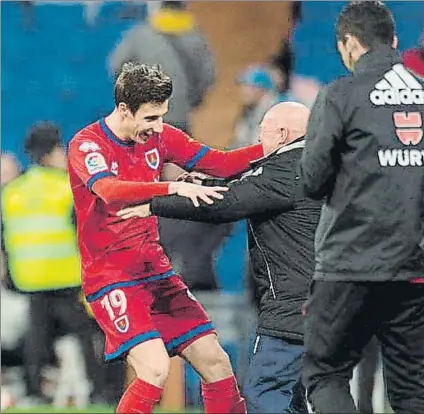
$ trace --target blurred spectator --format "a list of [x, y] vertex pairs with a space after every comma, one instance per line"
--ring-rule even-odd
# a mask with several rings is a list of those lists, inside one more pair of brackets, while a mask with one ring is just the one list
[[20, 168], [19, 164], [17, 160], [13, 155], [9, 154], [2, 154], [1, 157], [1, 187], [2, 187], [15, 178], [20, 174]]
[[288, 101], [298, 101], [309, 107], [312, 107], [320, 88], [320, 84], [316, 79], [293, 74], [295, 55], [289, 40], [284, 40], [278, 52], [270, 58], [269, 71], [279, 94], [279, 99], [281, 102]]
[[302, 21], [302, 1], [293, 1], [291, 9], [290, 24], [287, 37], [283, 38], [277, 51], [270, 59], [269, 64], [269, 70], [274, 83], [280, 95], [280, 102], [289, 101], [293, 101], [293, 97], [289, 93], [292, 74], [294, 69], [294, 58], [295, 60], [294, 51], [291, 42], [292, 35], [298, 23]]
[[[50, 124], [40, 124], [32, 129], [26, 142], [25, 149], [36, 164], [2, 189], [2, 215], [4, 246], [7, 253], [11, 280], [17, 290], [29, 294], [29, 329], [25, 338], [24, 355], [24, 362], [27, 372], [28, 404], [35, 404], [45, 399], [42, 390], [42, 368], [52, 359], [48, 352], [52, 347], [55, 323], [67, 334], [76, 334], [81, 342], [87, 371], [96, 388], [99, 378], [98, 363], [94, 355], [90, 332], [92, 328], [91, 322], [79, 300], [80, 274], [80, 264], [76, 244], [76, 235], [72, 219], [73, 205], [72, 196], [66, 171], [66, 154], [61, 145], [57, 128]], [[76, 378], [77, 382], [84, 384], [84, 378]]]
[[109, 65], [112, 72], [117, 73], [124, 62], [132, 61], [148, 64], [159, 64], [165, 72], [175, 80], [174, 85], [173, 97], [170, 103], [170, 109], [165, 119], [169, 123], [190, 133], [190, 113], [202, 103], [207, 91], [214, 82], [215, 78], [215, 67], [213, 57], [207, 42], [199, 28], [196, 27], [193, 14], [186, 7], [185, 2], [175, 1], [165, 1], [159, 10], [154, 10], [146, 23], [141, 23], [123, 35], [122, 39], [111, 55]]
[[[14, 155], [10, 154], [2, 154], [1, 157], [1, 190], [7, 184], [20, 175], [21, 171], [20, 166], [17, 160]], [[3, 237], [1, 239], [1, 250], [0, 254], [1, 262], [1, 274], [2, 286], [7, 282], [8, 270], [8, 264], [7, 255], [4, 248]], [[3, 235], [3, 221], [1, 224], [1, 231]]]
[[239, 91], [242, 104], [242, 111], [236, 123], [235, 132], [235, 140], [231, 143], [230, 148], [238, 148], [250, 145], [257, 142], [258, 136], [259, 126], [265, 113], [269, 108], [278, 103], [280, 99], [274, 83], [269, 72], [265, 66], [251, 66], [237, 76], [237, 82], [239, 86]]
[[280, 95], [280, 100], [281, 102], [293, 100], [289, 92], [290, 86], [290, 82], [294, 64], [294, 54], [289, 41], [284, 39], [277, 53], [271, 57], [269, 70], [274, 83]]
[[318, 80], [312, 77], [308, 77], [304, 76], [294, 75], [291, 80], [291, 93], [295, 100], [302, 103], [310, 108], [312, 107], [320, 90], [321, 86]]
[[424, 30], [421, 36], [421, 43], [420, 47], [412, 49], [407, 50], [403, 55], [403, 61], [405, 66], [409, 69], [414, 72], [421, 77], [424, 77]]
[[298, 23], [302, 21], [302, 1], [295, 1], [293, 2], [292, 3], [292, 17], [291, 15], [292, 23], [292, 31]]

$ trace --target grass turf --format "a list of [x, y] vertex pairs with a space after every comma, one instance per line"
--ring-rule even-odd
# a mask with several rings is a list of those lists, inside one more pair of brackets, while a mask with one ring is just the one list
[[[28, 408], [24, 408], [14, 407], [2, 412], [7, 413], [27, 413], [31, 414], [40, 413], [47, 413], [70, 414], [93, 414], [114, 413], [113, 407], [95, 406], [91, 406], [84, 409], [77, 409], [73, 407], [63, 408], [57, 408], [52, 406], [43, 406]], [[198, 413], [201, 411], [189, 410], [182, 411], [177, 411], [171, 412], [174, 414], [191, 414]], [[155, 413], [161, 414], [165, 414], [165, 412], [160, 410], [155, 410]]]
[[27, 408], [13, 407], [9, 409], [4, 411], [4, 413], [61, 413], [65, 414], [72, 413], [81, 414], [88, 413], [86, 414], [97, 413], [101, 414], [106, 413], [113, 413], [114, 411], [112, 407], [95, 406], [91, 406], [84, 409], [78, 409], [74, 407], [57, 408], [52, 406], [46, 405], [47, 406], [42, 406]]

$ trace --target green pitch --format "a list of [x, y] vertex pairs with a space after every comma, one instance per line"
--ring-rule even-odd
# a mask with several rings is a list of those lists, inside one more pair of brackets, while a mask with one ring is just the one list
[[97, 413], [101, 414], [106, 413], [112, 413], [114, 412], [113, 408], [109, 407], [97, 406], [91, 406], [84, 409], [77, 409], [72, 407], [66, 408], [56, 408], [48, 405], [46, 406], [42, 406], [30, 408], [24, 408], [14, 407], [9, 409], [4, 412], [7, 413], [41, 413], [58, 413], [69, 414], [73, 413], [78, 414], [86, 414]]
[[[72, 407], [66, 408], [57, 408], [50, 406], [38, 406], [40, 407], [28, 408], [22, 408], [16, 407], [8, 409], [3, 413], [22, 413], [22, 414], [26, 413], [33, 414], [38, 413], [43, 414], [41, 413], [73, 414], [93, 414], [114, 413], [114, 409], [110, 407], [98, 406], [91, 406], [85, 409], [76, 409]], [[173, 414], [189, 414], [200, 413], [200, 411], [191, 410], [187, 410], [183, 412], [173, 412]], [[158, 410], [154, 412], [156, 412], [159, 414], [162, 412]]]

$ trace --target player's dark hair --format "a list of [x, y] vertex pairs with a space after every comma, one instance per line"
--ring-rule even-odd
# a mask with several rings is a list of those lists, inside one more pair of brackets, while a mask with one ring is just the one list
[[125, 103], [128, 107], [131, 113], [135, 114], [141, 105], [149, 103], [152, 104], [162, 104], [171, 97], [173, 88], [171, 78], [162, 71], [159, 65], [150, 66], [145, 64], [125, 63], [122, 67], [121, 71], [118, 75], [115, 84], [115, 105], [117, 106], [121, 103]]
[[340, 14], [336, 25], [337, 39], [339, 41], [345, 42], [348, 34], [356, 37], [365, 49], [372, 50], [382, 45], [387, 45], [391, 46], [393, 42], [395, 34], [395, 25], [393, 16], [389, 9], [380, 1], [353, 1], [344, 7]]
[[30, 158], [34, 161], [38, 163], [42, 160], [44, 156], [48, 155], [57, 147], [61, 146], [61, 143], [59, 129], [53, 124], [49, 122], [42, 122], [33, 126], [29, 132], [25, 142], [25, 152], [29, 154]]

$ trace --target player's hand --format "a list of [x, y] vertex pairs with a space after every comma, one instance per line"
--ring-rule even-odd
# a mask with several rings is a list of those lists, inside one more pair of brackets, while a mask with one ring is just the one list
[[202, 185], [203, 181], [204, 180], [208, 178], [209, 176], [205, 174], [197, 172], [190, 172], [192, 173], [185, 172], [178, 177], [176, 181], [182, 181], [195, 184]]
[[205, 187], [195, 184], [188, 183], [184, 182], [172, 182], [169, 187], [170, 194], [176, 194], [191, 199], [195, 207], [199, 207], [200, 205], [199, 200], [201, 200], [208, 204], [213, 204], [214, 200], [212, 199], [223, 199], [224, 197], [221, 192], [229, 191], [227, 187]]
[[120, 210], [117, 212], [117, 216], [118, 216], [125, 220], [131, 218], [136, 217], [145, 218], [150, 216], [151, 214], [150, 208], [150, 204], [144, 204], [142, 205], [134, 206], [125, 208]]

